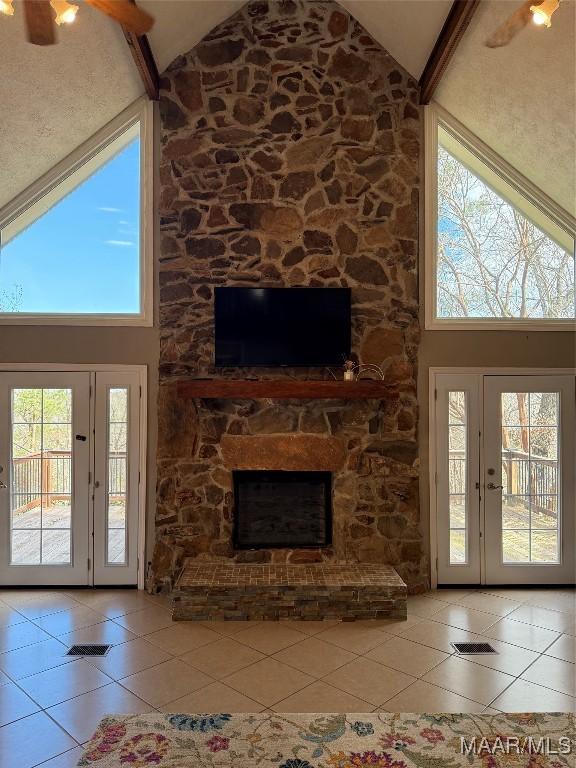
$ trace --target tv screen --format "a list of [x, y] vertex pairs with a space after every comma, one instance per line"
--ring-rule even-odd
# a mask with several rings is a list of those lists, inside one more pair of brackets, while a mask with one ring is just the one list
[[339, 288], [215, 288], [215, 365], [220, 367], [229, 366], [338, 366], [349, 357], [351, 348], [351, 289]]

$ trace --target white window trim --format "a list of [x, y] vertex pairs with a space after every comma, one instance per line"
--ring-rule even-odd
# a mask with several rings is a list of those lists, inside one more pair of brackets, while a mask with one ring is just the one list
[[95, 157], [111, 143], [136, 123], [140, 123], [140, 185], [141, 189], [140, 212], [140, 314], [120, 314], [99, 313], [89, 314], [11, 313], [0, 313], [0, 325], [144, 326], [149, 327], [153, 324], [154, 179], [154, 122], [153, 103], [143, 97], [135, 102], [0, 210], [0, 232], [28, 210], [33, 205], [61, 184], [76, 171]]
[[486, 145], [457, 120], [437, 104], [433, 103], [425, 108], [424, 134], [425, 154], [424, 185], [424, 266], [425, 296], [425, 330], [525, 330], [568, 331], [576, 329], [575, 319], [519, 319], [513, 320], [462, 318], [455, 319], [449, 318], [443, 319], [436, 317], [437, 287], [437, 184], [438, 142], [438, 126], [440, 122], [468, 149], [492, 170], [539, 209], [572, 238], [576, 238], [576, 219], [567, 212]]

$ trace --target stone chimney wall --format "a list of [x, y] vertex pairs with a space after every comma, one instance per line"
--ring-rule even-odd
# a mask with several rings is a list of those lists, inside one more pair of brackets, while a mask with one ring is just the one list
[[[303, 562], [327, 560], [392, 564], [414, 592], [425, 587], [429, 578], [419, 530], [416, 365], [419, 338], [417, 270], [420, 127], [417, 83], [336, 2], [283, 1], [250, 3], [168, 67], [161, 80], [160, 312], [161, 342], [156, 539], [152, 580], [154, 588], [169, 587], [185, 557], [262, 562]], [[362, 361], [384, 367], [387, 382], [398, 387], [398, 398], [381, 401], [342, 401], [184, 400], [176, 394], [176, 381], [194, 377], [330, 377], [325, 370], [216, 370], [213, 366], [213, 290], [215, 286], [343, 286], [352, 288], [353, 349]], [[232, 551], [232, 455], [250, 449], [250, 438], [264, 436], [278, 446], [277, 461], [288, 437], [299, 436], [291, 445], [301, 464], [308, 450], [317, 466], [336, 449], [343, 457], [333, 475], [334, 544], [329, 550]]]

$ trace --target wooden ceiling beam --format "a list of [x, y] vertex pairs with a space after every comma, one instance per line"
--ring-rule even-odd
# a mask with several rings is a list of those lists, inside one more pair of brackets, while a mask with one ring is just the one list
[[419, 81], [420, 89], [420, 103], [424, 105], [430, 102], [450, 61], [476, 10], [481, 0], [454, 0], [445, 22], [433, 48]]
[[[138, 35], [124, 27], [122, 27], [124, 35], [130, 49], [131, 54], [142, 79], [147, 94], [150, 99], [155, 101], [159, 99], [160, 79], [157, 67], [148, 39], [146, 35]], [[135, 0], [130, 1], [135, 4]]]
[[123, 28], [124, 34], [134, 61], [137, 67], [144, 85], [148, 97], [152, 100], [159, 100], [159, 75], [155, 61], [146, 35], [140, 36]]
[[56, 43], [56, 34], [53, 14], [48, 0], [24, 0], [25, 21], [27, 32], [27, 38], [30, 43], [37, 45], [51, 45]]

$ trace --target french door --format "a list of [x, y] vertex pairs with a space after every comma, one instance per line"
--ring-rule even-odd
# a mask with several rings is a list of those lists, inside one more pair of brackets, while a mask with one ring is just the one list
[[88, 372], [0, 372], [0, 585], [124, 585], [137, 583], [137, 553], [139, 493], [140, 392], [138, 373]]
[[435, 392], [436, 471], [435, 478], [438, 554], [437, 568], [439, 584], [569, 584], [576, 582], [575, 542], [575, 378], [569, 375], [512, 375], [462, 374], [437, 374]]

